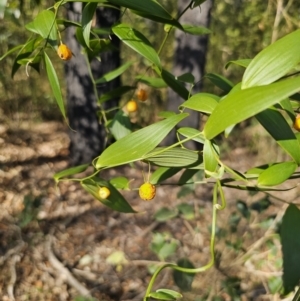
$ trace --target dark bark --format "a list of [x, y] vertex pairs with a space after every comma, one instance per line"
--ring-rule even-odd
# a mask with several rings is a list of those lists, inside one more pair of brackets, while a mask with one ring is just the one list
[[[67, 62], [65, 67], [67, 91], [67, 111], [70, 127], [70, 165], [77, 165], [91, 162], [103, 150], [105, 138], [105, 132], [103, 126], [99, 123], [99, 119], [97, 113], [97, 101], [92, 82], [89, 73], [86, 60], [84, 56], [81, 52], [81, 47], [75, 39], [76, 28], [71, 27], [66, 30], [65, 42], [73, 52], [74, 56], [71, 60]], [[115, 52], [109, 52], [101, 54], [101, 62], [95, 59], [91, 63], [93, 76], [97, 79], [107, 72], [116, 68], [120, 63], [119, 51]], [[109, 27], [119, 19], [119, 11], [111, 9], [97, 9], [97, 26]], [[70, 3], [67, 12], [67, 18], [73, 21], [81, 22], [82, 3], [77, 2]], [[120, 85], [119, 80], [115, 80], [107, 84], [97, 87], [99, 95]], [[110, 101], [111, 106], [116, 105], [117, 99]], [[118, 47], [118, 40], [113, 38], [113, 42]]]
[[[199, 36], [193, 36], [185, 33], [179, 30], [176, 30], [175, 35], [175, 48], [173, 74], [177, 76], [188, 72], [193, 74], [196, 82], [200, 81], [204, 72], [206, 52], [207, 52], [208, 37], [207, 35]], [[190, 24], [208, 27], [210, 20], [210, 13], [212, 6], [212, 0], [208, 0], [202, 4], [200, 8], [189, 9], [181, 18], [180, 21], [183, 24]], [[179, 106], [184, 100], [175, 92], [169, 88], [168, 93], [168, 102], [167, 109], [171, 111], [177, 111]], [[186, 126], [198, 129], [200, 120], [200, 114], [191, 110], [184, 110], [191, 115], [180, 123], [181, 127]], [[169, 145], [177, 141], [175, 131], [172, 131], [168, 136], [164, 142], [165, 144]], [[181, 12], [190, 2], [190, 0], [180, 0], [178, 3], [178, 11]], [[186, 144], [187, 147], [194, 149], [199, 148], [197, 144], [191, 141]], [[201, 84], [199, 83], [193, 88], [193, 93], [198, 93], [201, 89]]]

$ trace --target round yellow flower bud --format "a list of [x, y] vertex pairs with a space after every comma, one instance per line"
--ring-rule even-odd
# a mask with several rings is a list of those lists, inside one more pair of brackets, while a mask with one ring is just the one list
[[137, 102], [135, 100], [131, 100], [127, 103], [126, 108], [129, 113], [136, 112], [137, 110]]
[[71, 59], [73, 54], [72, 55], [72, 51], [68, 48], [68, 46], [62, 43], [61, 43], [59, 47], [58, 48], [57, 52], [58, 56], [63, 60], [67, 60], [66, 61]]
[[295, 127], [293, 128], [300, 132], [300, 114], [297, 114], [293, 127]]
[[100, 187], [99, 192], [99, 197], [102, 199], [106, 199], [108, 198], [110, 194], [110, 190], [106, 187]]
[[142, 184], [139, 189], [139, 194], [141, 198], [142, 199], [146, 201], [150, 201], [151, 200], [155, 197], [156, 193], [156, 187], [150, 183], [149, 182], [145, 182], [147, 183]]
[[141, 101], [146, 101], [148, 97], [148, 95], [146, 91], [147, 90], [141, 89], [139, 90], [138, 90], [136, 94], [138, 99]]

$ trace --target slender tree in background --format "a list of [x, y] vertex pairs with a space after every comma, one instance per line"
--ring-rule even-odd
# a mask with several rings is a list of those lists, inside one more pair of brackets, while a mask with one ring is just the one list
[[[67, 91], [67, 109], [70, 127], [70, 165], [77, 165], [91, 162], [103, 150], [105, 139], [105, 134], [103, 126], [99, 122], [99, 118], [97, 114], [97, 102], [96, 95], [89, 71], [87, 59], [81, 52], [81, 47], [75, 39], [76, 27], [69, 27], [66, 31], [66, 43], [71, 49], [77, 60], [70, 60], [65, 66]], [[120, 65], [120, 58], [119, 51], [112, 51], [101, 53], [101, 61], [94, 59], [91, 63], [92, 74], [95, 79], [116, 68]], [[105, 28], [109, 27], [119, 19], [120, 14], [119, 10], [107, 8], [98, 8], [96, 15], [96, 27]], [[81, 22], [82, 3], [76, 2], [68, 3], [67, 18], [73, 21]], [[97, 87], [97, 91], [99, 96], [109, 90], [112, 90], [120, 85], [119, 78], [106, 84]], [[119, 40], [112, 37], [112, 42], [119, 50]], [[112, 99], [109, 103], [110, 106], [116, 106], [119, 99]]]
[[[176, 30], [175, 35], [175, 43], [174, 50], [175, 48], [173, 71], [173, 75], [178, 76], [187, 73], [192, 73], [194, 76], [197, 83], [193, 90], [193, 93], [198, 93], [201, 89], [201, 85], [200, 81], [204, 72], [208, 40], [208, 36], [204, 35], [200, 36], [196, 35], [195, 36], [189, 35], [180, 30]], [[183, 24], [191, 24], [200, 26], [208, 27], [210, 22], [210, 14], [213, 2], [213, 0], [207, 0], [199, 7], [187, 10], [180, 20]], [[184, 100], [175, 92], [169, 88], [168, 93], [168, 102], [167, 109], [171, 111], [176, 111], [177, 109]], [[200, 115], [195, 111], [187, 110], [192, 117], [184, 120], [180, 124], [180, 126], [186, 126], [198, 129], [200, 120]], [[182, 12], [184, 8], [189, 4], [190, 0], [180, 0], [178, 3], [178, 13]], [[176, 138], [174, 129], [168, 136], [165, 141], [165, 144], [171, 144], [175, 142]], [[192, 140], [186, 145], [190, 148], [197, 148], [197, 146]]]

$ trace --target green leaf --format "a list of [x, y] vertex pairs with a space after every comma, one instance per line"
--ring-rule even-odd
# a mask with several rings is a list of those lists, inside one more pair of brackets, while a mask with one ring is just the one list
[[218, 104], [219, 97], [216, 96], [212, 94], [206, 93], [198, 93], [194, 95], [190, 97], [190, 98], [180, 105], [180, 107], [183, 107], [209, 114], [211, 114]]
[[218, 166], [218, 162], [216, 158], [218, 155], [215, 149], [216, 146], [212, 144], [213, 143], [209, 140], [205, 140], [203, 151], [203, 156], [205, 171], [212, 173], [216, 172], [216, 170]]
[[292, 157], [294, 161], [300, 164], [300, 145], [297, 139], [290, 126], [280, 112], [274, 109], [268, 109], [260, 113], [255, 116], [256, 118], [264, 127], [275, 140], [281, 147], [285, 151]]
[[249, 87], [265, 85], [269, 84], [279, 79], [286, 74], [294, 67], [300, 62], [300, 30], [296, 30], [275, 42], [261, 51], [251, 62], [247, 68], [244, 74], [242, 82], [242, 89], [249, 88]]
[[110, 181], [109, 179], [110, 184], [111, 184], [117, 189], [119, 189], [128, 190], [129, 188], [130, 181], [125, 177], [118, 177], [114, 178], [113, 177]]
[[191, 165], [198, 164], [197, 165], [202, 163], [202, 157], [200, 157], [198, 152], [192, 151], [187, 149], [179, 148], [181, 147], [176, 147], [169, 149], [166, 147], [158, 147], [151, 151], [152, 152], [147, 153], [147, 157], [146, 161], [158, 166], [171, 167], [186, 167]]
[[98, 103], [101, 104], [113, 98], [116, 98], [121, 96], [134, 89], [135, 89], [135, 87], [129, 86], [122, 86], [101, 95], [102, 96], [98, 99]]
[[202, 3], [206, 1], [207, 0], [194, 0], [192, 6], [193, 9], [196, 7], [200, 6]]
[[115, 115], [112, 121], [109, 126], [110, 133], [111, 133], [116, 140], [118, 140], [126, 136], [132, 132], [132, 126], [129, 118], [127, 114], [126, 114], [121, 110], [119, 110]]
[[84, 164], [75, 167], [69, 168], [57, 173], [53, 176], [56, 182], [60, 180], [59, 179], [63, 178], [76, 174], [80, 173], [84, 171], [88, 168], [89, 164]]
[[[193, 220], [195, 217], [194, 206], [186, 203], [182, 203], [178, 205], [177, 208], [179, 211], [183, 216], [186, 220]], [[180, 288], [182, 289], [181, 286]]]
[[167, 294], [163, 292], [153, 292], [149, 293], [147, 297], [158, 300], [176, 300], [176, 298], [175, 298], [171, 295]]
[[195, 82], [195, 77], [192, 75], [194, 74], [192, 74], [188, 72], [189, 73], [185, 73], [175, 78], [178, 80], [185, 83], [194, 84]]
[[0, 57], [0, 61], [2, 60], [7, 56], [14, 52], [23, 47], [23, 45], [18, 45], [9, 50]]
[[97, 169], [101, 168], [110, 167], [126, 164], [134, 161], [146, 159], [147, 158], [146, 154], [153, 150], [166, 136], [175, 126], [175, 125], [188, 116], [188, 114], [180, 113], [182, 114], [175, 115], [130, 134], [111, 145], [106, 149], [103, 152], [97, 161], [96, 166]]
[[230, 94], [219, 103], [209, 118], [204, 128], [204, 132], [207, 139], [212, 139], [223, 131], [228, 127], [255, 115], [273, 105], [281, 101], [299, 90], [300, 82], [300, 78], [291, 78], [265, 86], [260, 86], [234, 92]]
[[100, 78], [95, 81], [96, 84], [99, 84], [108, 82], [116, 78], [126, 71], [126, 70], [134, 63], [129, 61], [116, 69], [107, 73]]
[[177, 216], [178, 213], [177, 210], [172, 210], [164, 207], [160, 209], [154, 214], [154, 218], [157, 220], [155, 221], [164, 222], [173, 218]]
[[269, 200], [268, 196], [265, 197], [251, 204], [250, 209], [256, 211], [260, 213], [268, 209], [271, 204], [270, 200]]
[[182, 298], [183, 296], [179, 293], [173, 290], [167, 289], [157, 289], [156, 292], [161, 292], [171, 295], [175, 298], [178, 299], [178, 298]]
[[53, 46], [57, 46], [58, 43], [57, 30], [55, 26], [55, 15], [52, 11], [48, 10], [44, 10], [38, 14], [35, 18], [33, 22], [26, 25], [25, 27], [29, 30], [40, 35], [45, 39], [47, 39], [50, 45]]
[[62, 114], [65, 120], [67, 120], [65, 111], [64, 102], [58, 78], [55, 70], [53, 66], [51, 61], [46, 52], [44, 52], [44, 57], [46, 70], [50, 85], [55, 98]]
[[[102, 203], [106, 206], [114, 210], [115, 211], [126, 213], [135, 213], [136, 211], [132, 209], [132, 208], [127, 202], [124, 198], [114, 186], [108, 182], [103, 180], [99, 178], [94, 178], [92, 179], [87, 179], [82, 181], [81, 184], [84, 189], [91, 194]], [[106, 187], [110, 190], [110, 194], [107, 199], [101, 199], [99, 196], [99, 191], [100, 187]]]
[[182, 169], [180, 168], [176, 168], [158, 167], [151, 175], [149, 181], [152, 185], [158, 184], [168, 179], [177, 173]]
[[109, 0], [110, 3], [118, 6], [122, 6], [131, 9], [134, 13], [146, 18], [153, 20], [157, 22], [170, 24], [175, 26], [179, 28], [183, 28], [182, 27], [179, 22], [170, 15], [157, 1], [149, 0]]
[[159, 78], [143, 76], [144, 75], [139, 75], [135, 77], [138, 81], [147, 85], [154, 88], [163, 88], [167, 87], [167, 85], [164, 81], [163, 79]]
[[98, 3], [89, 3], [85, 5], [82, 14], [82, 21], [83, 37], [87, 47], [90, 47], [90, 36], [92, 23], [93, 19]]
[[114, 27], [113, 25], [112, 30], [117, 37], [128, 46], [138, 53], [144, 57], [159, 68], [160, 69], [162, 68], [160, 60], [158, 55], [151, 44], [148, 40], [143, 34], [131, 27], [125, 24], [120, 24], [115, 26]]
[[182, 24], [183, 30], [183, 31], [192, 35], [204, 35], [212, 33], [212, 31], [205, 27], [201, 26], [197, 26], [189, 24]]
[[227, 79], [223, 76], [218, 74], [212, 73], [207, 73], [204, 77], [204, 78], [208, 78], [213, 84], [222, 90], [227, 93], [229, 93], [231, 89], [232, 89], [234, 85], [231, 81]]
[[258, 185], [261, 186], [273, 186], [278, 185], [284, 182], [285, 181], [293, 174], [297, 167], [297, 164], [294, 162], [282, 162], [284, 163], [280, 163], [274, 164], [272, 165], [261, 173], [258, 178]]
[[159, 253], [157, 254], [161, 260], [164, 260], [170, 256], [174, 254], [178, 246], [178, 243], [176, 241], [172, 240], [170, 241], [172, 242], [165, 242], [162, 247], [159, 251]]
[[297, 250], [300, 250], [300, 231], [299, 233], [300, 225], [300, 211], [295, 205], [291, 204], [287, 209], [283, 217], [280, 232], [282, 248], [283, 256], [283, 279], [284, 293], [285, 295], [293, 291], [296, 286], [299, 285], [300, 277], [300, 252]]
[[247, 68], [250, 63], [251, 63], [252, 59], [239, 59], [241, 60], [236, 60], [227, 62], [225, 66], [225, 70], [226, 69], [231, 65], [233, 64], [234, 65], [240, 66], [246, 68]]
[[[183, 83], [176, 79], [175, 76], [164, 69], [163, 68], [160, 74], [162, 78], [169, 87], [173, 90], [180, 96], [184, 99], [188, 99], [190, 94], [183, 84]], [[159, 75], [159, 72], [158, 73]]]
[[22, 65], [17, 62], [23, 59], [31, 57], [30, 56], [33, 52], [38, 46], [42, 40], [42, 38], [41, 37], [37, 37], [39, 38], [32, 39], [25, 43], [22, 47], [15, 59], [13, 64], [11, 76], [13, 78], [15, 74], [18, 70], [20, 67]]
[[[176, 285], [183, 291], [189, 291], [192, 289], [192, 285], [194, 278], [195, 275], [194, 274], [186, 273], [176, 270], [174, 270], [173, 273], [173, 278]], [[182, 258], [178, 260], [177, 265], [181, 267], [189, 269], [193, 269], [195, 268], [193, 264], [186, 258]]]
[[198, 142], [202, 144], [204, 144], [205, 138], [203, 134], [203, 133], [196, 129], [188, 127], [181, 127], [183, 128], [179, 128], [177, 131], [179, 134], [187, 138], [191, 138], [191, 140]]
[[196, 181], [193, 178], [197, 173], [198, 175], [203, 172], [196, 169], [186, 169], [182, 174], [179, 179], [178, 182], [179, 185], [188, 184], [192, 184]]

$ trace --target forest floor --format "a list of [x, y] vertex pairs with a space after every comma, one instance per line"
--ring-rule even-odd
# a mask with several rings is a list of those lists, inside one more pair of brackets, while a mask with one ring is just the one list
[[[128, 214], [114, 212], [91, 197], [75, 182], [61, 182], [57, 187], [52, 177], [55, 173], [68, 167], [68, 148], [69, 142], [66, 126], [58, 122], [47, 122], [35, 123], [28, 121], [17, 122], [4, 119], [0, 122], [0, 264], [0, 300], [6, 301], [41, 300], [45, 301], [86, 300], [112, 300], [142, 300], [153, 270], [153, 265], [161, 260], [153, 250], [153, 240], [157, 233], [162, 233], [166, 244], [175, 242], [177, 249], [165, 260], [174, 262], [183, 257], [188, 258], [197, 267], [206, 265], [210, 261], [209, 245], [212, 208], [211, 201], [211, 187], [197, 186], [193, 194], [184, 195], [182, 187], [172, 185], [158, 187], [155, 199], [150, 202], [141, 201], [136, 191], [125, 191], [124, 196], [138, 213]], [[287, 204], [261, 193], [251, 194], [235, 190], [226, 190], [227, 208], [218, 214], [216, 245], [216, 264], [212, 269], [196, 275], [190, 292], [185, 292], [183, 300], [280, 300], [279, 294], [272, 294], [280, 286], [282, 266], [280, 241], [276, 231]], [[248, 169], [257, 159], [243, 146], [229, 153], [226, 159], [233, 168]], [[182, 203], [189, 204], [197, 213], [188, 218], [178, 214], [169, 220], [160, 221], [155, 218], [155, 213], [163, 207], [173, 209]], [[132, 187], [138, 187], [142, 182], [141, 166], [135, 168], [125, 167], [107, 171], [104, 176], [108, 178], [124, 175], [133, 180]], [[161, 288], [178, 289], [174, 283], [171, 269], [165, 269], [155, 282], [154, 289]], [[268, 203], [267, 209], [261, 210], [253, 207], [248, 218], [243, 217], [237, 206], [238, 199], [248, 205]], [[296, 200], [299, 190], [279, 195], [283, 199]], [[176, 176], [169, 184], [176, 181]]]

